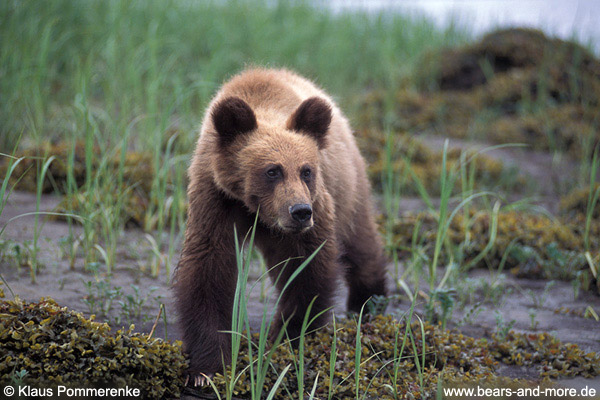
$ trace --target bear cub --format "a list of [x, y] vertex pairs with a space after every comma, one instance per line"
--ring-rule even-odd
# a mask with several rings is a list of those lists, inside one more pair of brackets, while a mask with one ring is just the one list
[[[234, 238], [234, 224], [241, 240], [252, 226], [258, 213], [255, 242], [271, 270], [270, 277], [280, 291], [296, 268], [320, 246], [324, 245], [309, 264], [283, 293], [274, 327], [278, 332], [284, 321], [288, 321], [287, 332], [290, 338], [298, 337], [308, 305], [315, 299], [311, 312], [311, 317], [332, 306], [337, 278], [342, 275], [349, 286], [348, 309], [357, 312], [372, 295], [386, 295], [386, 261], [381, 240], [375, 224], [370, 185], [366, 175], [364, 160], [360, 154], [348, 122], [331, 98], [311, 82], [287, 70], [252, 69], [235, 76], [221, 88], [208, 107], [190, 167], [188, 192], [189, 208], [184, 243], [173, 286], [185, 350], [190, 358], [189, 375], [195, 385], [207, 383], [206, 377], [223, 370], [223, 360], [228, 361], [230, 356], [232, 307], [237, 277]], [[312, 327], [324, 325], [330, 317], [324, 312]]]

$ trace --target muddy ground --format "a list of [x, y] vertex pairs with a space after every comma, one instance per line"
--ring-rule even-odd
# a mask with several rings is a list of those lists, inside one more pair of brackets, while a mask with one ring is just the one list
[[[151, 278], [148, 267], [153, 254], [143, 232], [135, 229], [127, 230], [119, 240], [116, 265], [111, 278], [101, 271], [96, 277], [93, 272], [84, 270], [83, 259], [77, 259], [72, 270], [60, 244], [69, 234], [68, 225], [63, 222], [44, 219], [39, 232], [39, 259], [43, 268], [37, 273], [36, 282], [32, 284], [27, 266], [17, 268], [14, 258], [0, 261], [0, 270], [14, 293], [27, 300], [35, 301], [44, 296], [52, 297], [60, 304], [89, 315], [90, 287], [97, 289], [100, 281], [109, 291], [120, 287], [121, 294], [114, 298], [107, 315], [97, 315], [97, 320], [109, 320], [113, 326], [135, 323], [137, 331], [150, 332], [154, 326], [160, 303], [166, 304], [167, 324], [160, 320], [155, 329], [155, 336], [180, 339], [167, 275], [163, 264], [159, 278]], [[583, 316], [589, 306], [600, 314], [600, 297], [590, 292], [580, 292], [576, 299], [571, 283], [515, 278], [509, 272], [499, 276], [492, 271], [475, 270], [457, 290], [471, 293], [469, 304], [456, 306], [448, 326], [475, 337], [486, 337], [507, 325], [520, 332], [549, 332], [565, 342], [577, 344], [587, 351], [600, 352], [600, 322]], [[547, 153], [513, 148], [493, 150], [488, 155], [499, 158], [507, 165], [513, 165], [532, 182], [536, 183], [537, 201], [551, 212], [557, 212], [558, 198], [554, 190], [557, 180], [568, 179], [575, 167], [567, 160], [557, 160]], [[36, 203], [34, 194], [23, 192], [13, 192], [0, 218], [0, 227], [8, 223], [2, 238], [5, 243], [25, 249], [32, 247], [34, 216], [15, 217], [35, 211]], [[261, 299], [261, 285], [256, 285], [250, 294], [249, 311], [253, 326], [259, 326], [265, 301]], [[135, 295], [133, 284], [139, 288], [140, 316], [124, 315], [119, 301], [123, 301], [127, 295]], [[387, 312], [400, 316], [408, 310], [409, 304], [402, 292], [396, 290]], [[504, 367], [497, 372], [515, 378], [538, 378], [537, 371], [523, 367]], [[600, 389], [600, 377], [590, 380], [579, 378], [562, 382], [568, 386], [581, 387], [588, 386]], [[41, 211], [52, 211], [61, 199], [53, 195], [43, 195]], [[422, 201], [412, 198], [402, 200], [402, 211], [424, 209]], [[340, 281], [337, 299], [336, 315], [344, 315], [345, 289]], [[464, 148], [480, 148], [486, 144], [453, 140], [449, 145]], [[422, 137], [431, 148], [440, 148], [444, 141], [438, 137]], [[261, 275], [257, 264], [251, 274], [253, 281]], [[171, 272], [177, 262], [177, 251], [171, 263]], [[268, 282], [262, 291], [269, 292]], [[423, 304], [417, 304], [418, 311], [423, 309]], [[11, 296], [10, 291], [5, 290], [7, 297]], [[390, 263], [390, 288], [392, 267]]]

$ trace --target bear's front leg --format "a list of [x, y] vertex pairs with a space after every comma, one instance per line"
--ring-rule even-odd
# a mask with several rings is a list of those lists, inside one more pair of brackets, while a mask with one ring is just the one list
[[[307, 322], [316, 316], [320, 314], [311, 325], [307, 327], [307, 331], [326, 325], [331, 314], [327, 310], [332, 307], [337, 281], [341, 267], [338, 262], [338, 251], [333, 239], [326, 240], [315, 235], [301, 235], [297, 238], [287, 238], [282, 241], [270, 241], [270, 248], [263, 250], [270, 268], [270, 276], [277, 288], [281, 292], [292, 275], [310, 255], [324, 243], [322, 247], [312, 260], [282, 293], [271, 335], [276, 338], [286, 320], [287, 324], [287, 336], [291, 339], [296, 339], [300, 336], [303, 324], [309, 305], [314, 300]], [[297, 339], [292, 342], [297, 343]]]
[[230, 331], [233, 302], [237, 277], [234, 237], [234, 223], [239, 229], [246, 229], [246, 225], [240, 215], [239, 207], [234, 201], [226, 199], [213, 185], [208, 183], [193, 185], [196, 189], [188, 194], [190, 201], [185, 239], [181, 256], [176, 271], [173, 285], [180, 326], [182, 331], [184, 348], [189, 357], [188, 378], [194, 386], [207, 384], [206, 377], [223, 370], [223, 361], [228, 362], [230, 358], [231, 336], [224, 331]]

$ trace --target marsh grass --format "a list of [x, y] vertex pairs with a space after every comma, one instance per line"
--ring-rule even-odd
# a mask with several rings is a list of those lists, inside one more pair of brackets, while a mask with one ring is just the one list
[[[61, 0], [40, 7], [34, 2], [7, 1], [0, 4], [0, 33], [4, 43], [0, 58], [3, 77], [0, 83], [0, 119], [5, 121], [0, 128], [0, 141], [2, 149], [16, 145], [16, 132], [23, 132], [24, 145], [53, 141], [83, 142], [85, 178], [82, 187], [78, 187], [74, 175], [74, 146], [67, 158], [67, 182], [65, 190], [69, 197], [78, 196], [80, 208], [65, 210], [83, 217], [83, 234], [75, 236], [70, 219], [69, 258], [73, 269], [78, 256], [82, 256], [85, 264], [102, 262], [108, 274], [114, 269], [116, 248], [125, 226], [123, 208], [140, 187], [124, 182], [126, 152], [135, 150], [151, 156], [146, 177], [141, 177], [148, 185], [147, 206], [141, 227], [154, 237], [153, 249], [166, 254], [165, 270], [167, 277], [185, 219], [185, 172], [202, 114], [211, 97], [225, 79], [250, 64], [291, 68], [325, 85], [327, 90], [340, 97], [343, 106], [351, 110], [355, 95], [370, 87], [387, 87], [406, 74], [422, 52], [435, 47], [464, 41], [469, 35], [452, 24], [442, 31], [424, 17], [353, 12], [333, 13], [312, 2], [214, 1], [204, 2], [166, 1], [130, 2], [125, 0], [76, 2]], [[157, 264], [152, 262], [151, 274], [157, 276]], [[119, 160], [114, 168], [113, 157]]]
[[[444, 329], [453, 319], [457, 295], [464, 299], [463, 293], [458, 293], [457, 288], [463, 290], [462, 280], [466, 278], [471, 269], [490, 262], [489, 255], [496, 254], [500, 242], [505, 242], [505, 236], [498, 241], [500, 218], [507, 212], [539, 213], [554, 218], [545, 210], [532, 204], [532, 199], [525, 198], [512, 202], [507, 200], [503, 193], [489, 190], [477, 190], [475, 168], [479, 155], [493, 150], [512, 147], [522, 147], [522, 144], [504, 144], [486, 147], [474, 152], [462, 151], [457, 164], [449, 164], [447, 155], [449, 147], [447, 141], [442, 150], [442, 161], [440, 165], [439, 198], [433, 198], [412, 167], [410, 156], [404, 156], [402, 165], [407, 172], [393, 170], [394, 162], [385, 162], [383, 174], [390, 174], [400, 186], [399, 192], [406, 190], [405, 173], [427, 209], [423, 215], [434, 220], [434, 226], [427, 227], [427, 242], [421, 235], [421, 221], [418, 217], [413, 224], [412, 238], [407, 245], [399, 246], [393, 240], [399, 240], [397, 236], [386, 234], [386, 241], [395, 265], [394, 280], [398, 289], [412, 302], [422, 297], [425, 301], [425, 320], [430, 321], [439, 321]], [[514, 250], [519, 238], [514, 236], [501, 256], [498, 266], [489, 269], [493, 280], [501, 276], [508, 258], [514, 255]], [[483, 217], [486, 221], [487, 237], [471, 238], [472, 226]], [[386, 199], [391, 187], [384, 179], [384, 209], [390, 210], [389, 204], [396, 204]], [[585, 254], [593, 276], [597, 276], [592, 254]], [[394, 224], [387, 220], [401, 221], [404, 216], [386, 215], [385, 227]], [[463, 227], [462, 240], [456, 237], [457, 231], [454, 227], [457, 218]], [[405, 258], [400, 267], [396, 249], [410, 256]], [[479, 249], [476, 253], [472, 251], [475, 238]], [[593, 202], [595, 194], [591, 194], [588, 203]], [[471, 309], [477, 312], [477, 303]]]
[[[0, 216], [3, 211], [7, 201], [15, 185], [9, 186], [10, 178], [14, 172], [20, 162], [23, 161], [23, 158], [17, 158], [11, 155], [0, 153], [0, 157], [8, 157], [8, 166], [2, 181], [2, 185], [0, 187]], [[14, 299], [15, 295], [7, 281], [6, 281], [4, 277], [0, 272], [0, 278], [4, 284], [8, 289], [13, 297]], [[0, 240], [2, 240], [2, 237], [8, 223], [0, 228]]]
[[[13, 174], [19, 163], [23, 161], [23, 157], [18, 158], [11, 155], [0, 153], [0, 156], [8, 158], [8, 165], [6, 169], [5, 175], [2, 181], [0, 188], [0, 216], [3, 211], [7, 201], [13, 189], [16, 184], [9, 185], [10, 179]], [[6, 225], [0, 229], [0, 238], [6, 227]]]
[[[48, 168], [53, 161], [55, 157], [50, 157], [46, 159], [36, 159], [35, 163], [38, 170], [38, 174], [36, 194], [36, 207], [35, 211], [20, 214], [8, 219], [0, 229], [0, 241], [3, 241], [3, 234], [10, 223], [20, 218], [33, 216], [34, 220], [33, 233], [33, 239], [31, 245], [22, 246], [27, 248], [31, 283], [36, 283], [36, 275], [40, 265], [38, 257], [40, 233], [44, 221], [40, 222], [40, 218], [47, 216], [60, 216], [70, 218], [74, 218], [81, 221], [81, 217], [71, 214], [40, 210], [42, 187]], [[11, 194], [18, 182], [23, 177], [17, 177], [11, 185], [11, 177], [15, 174], [18, 164], [24, 161], [26, 157], [17, 157], [8, 154], [0, 153], [0, 157], [8, 159], [5, 173], [0, 188], [0, 215], [1, 215]], [[0, 252], [0, 260], [5, 256]], [[22, 262], [18, 262], [19, 269]], [[39, 165], [43, 160], [43, 165]]]
[[391, 255], [394, 266], [394, 279], [397, 289], [400, 284], [399, 261], [398, 256], [397, 247], [393, 241], [393, 227], [396, 222], [400, 212], [401, 191], [406, 183], [407, 173], [407, 168], [399, 173], [394, 167], [395, 140], [392, 131], [388, 129], [386, 135], [384, 154], [384, 161], [382, 171], [383, 193], [383, 204], [384, 204], [386, 232], [385, 241], [386, 247]]
[[[30, 269], [31, 273], [31, 282], [35, 283], [36, 274], [39, 267], [38, 254], [39, 248], [38, 244], [40, 231], [39, 228], [40, 208], [42, 191], [43, 182], [47, 173], [48, 169], [54, 159], [53, 155], [45, 161], [41, 167], [41, 171], [38, 171], [38, 181], [36, 195], [36, 209], [34, 215], [33, 245], [32, 248], [32, 264]], [[39, 163], [37, 163], [38, 170], [40, 168]]]
[[[164, 129], [171, 127], [174, 119], [186, 134], [196, 125], [205, 105], [223, 80], [246, 65], [256, 64], [291, 67], [326, 84], [328, 89], [339, 95], [350, 95], [370, 86], [385, 87], [393, 70], [398, 68], [398, 74], [407, 73], [416, 57], [425, 50], [439, 45], [464, 41], [468, 35], [453, 25], [442, 31], [425, 18], [400, 14], [352, 12], [334, 14], [323, 8], [317, 9], [311, 2], [215, 1], [202, 2], [166, 1], [130, 2], [121, 0], [78, 2], [59, 0], [38, 8], [34, 2], [6, 1], [0, 7], [4, 44], [1, 60], [7, 74], [2, 81], [2, 92], [6, 94], [0, 108], [2, 119], [11, 122], [1, 128], [3, 143], [9, 143], [14, 132], [25, 131], [28, 137], [34, 128], [36, 137], [61, 135], [67, 122], [72, 100], [79, 89], [84, 88], [103, 139], [114, 139], [133, 122], [135, 132], [133, 142], [151, 146], [162, 142]], [[193, 137], [185, 137], [186, 144], [193, 143]]]

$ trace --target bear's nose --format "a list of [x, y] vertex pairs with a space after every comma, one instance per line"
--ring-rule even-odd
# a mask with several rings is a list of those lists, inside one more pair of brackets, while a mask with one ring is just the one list
[[290, 213], [293, 219], [299, 222], [306, 222], [311, 218], [312, 214], [312, 207], [308, 204], [296, 204], [290, 207]]

